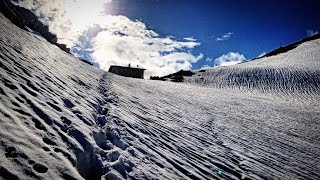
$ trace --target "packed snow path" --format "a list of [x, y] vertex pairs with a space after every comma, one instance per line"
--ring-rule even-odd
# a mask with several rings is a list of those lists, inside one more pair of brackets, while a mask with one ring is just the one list
[[[262, 79], [257, 79], [259, 88], [248, 85], [257, 81], [237, 81], [234, 86], [231, 78], [226, 81], [222, 79], [211, 79], [208, 72], [206, 82], [213, 86], [199, 86], [197, 81], [190, 80], [188, 84], [140, 80], [116, 76], [94, 68], [65, 53], [36, 35], [19, 29], [0, 14], [0, 70], [1, 74], [0, 95], [0, 157], [0, 179], [320, 179], [320, 130], [319, 83], [315, 75], [319, 74], [316, 57], [303, 56], [310, 51], [319, 53], [319, 39], [302, 45], [300, 55], [308, 68], [300, 67], [303, 72], [307, 72], [304, 79], [312, 83], [305, 86], [295, 82], [286, 84], [287, 90], [274, 82], [270, 84]], [[238, 72], [233, 69], [221, 76], [229, 77]], [[276, 77], [282, 79], [293, 74], [285, 73]], [[243, 64], [243, 68], [253, 67]], [[298, 90], [294, 92], [289, 89]]]

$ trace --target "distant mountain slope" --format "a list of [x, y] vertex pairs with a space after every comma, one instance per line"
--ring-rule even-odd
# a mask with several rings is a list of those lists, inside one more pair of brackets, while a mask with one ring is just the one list
[[194, 83], [205, 86], [224, 87], [240, 88], [244, 90], [258, 90], [263, 92], [290, 93], [296, 93], [305, 95], [312, 94], [320, 95], [320, 40], [318, 35], [303, 42], [304, 43], [295, 43], [289, 47], [296, 46], [296, 47], [286, 52], [271, 56], [272, 52], [267, 56], [250, 61], [235, 65], [226, 67], [220, 67], [204, 70], [196, 71], [194, 75], [184, 77], [184, 82], [190, 83]]
[[281, 47], [272, 51], [267, 53], [264, 55], [258, 58], [260, 58], [267, 57], [276, 55], [282, 53], [288, 52], [288, 51], [293, 49], [300, 45], [301, 44], [305, 42], [306, 42], [318, 39], [320, 38], [320, 34], [315, 34], [317, 35], [314, 35], [310, 37], [306, 38], [296, 42], [283, 47]]
[[245, 90], [258, 90], [264, 92], [287, 93], [285, 94], [296, 93], [305, 95], [312, 94], [320, 95], [320, 34], [316, 35], [277, 49], [268, 53], [262, 57], [258, 58], [232, 66], [211, 68], [196, 71], [181, 71], [162, 77], [150, 77], [154, 80], [167, 80], [176, 82], [195, 83], [204, 86], [239, 88]]
[[[0, 157], [0, 179], [161, 179], [320, 179], [320, 109], [317, 79], [318, 67], [317, 63], [318, 40], [307, 42], [281, 56], [270, 57], [270, 62], [265, 58], [231, 67], [219, 68], [196, 74], [190, 77], [190, 83], [177, 83], [124, 78], [92, 67], [64, 52], [41, 37], [17, 27], [0, 13]], [[202, 75], [206, 81], [196, 82], [197, 75]], [[306, 77], [300, 84], [293, 81], [295, 76], [299, 79]], [[256, 73], [266, 75], [255, 77]], [[274, 79], [268, 79], [270, 73]], [[302, 66], [300, 61], [307, 62]]]

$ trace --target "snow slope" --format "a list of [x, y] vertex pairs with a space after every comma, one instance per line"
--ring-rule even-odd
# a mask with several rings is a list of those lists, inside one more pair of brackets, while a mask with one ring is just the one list
[[227, 67], [219, 67], [205, 70], [205, 72], [197, 71], [196, 74], [191, 77], [185, 77], [185, 82], [194, 83], [201, 85], [215, 87], [229, 87], [250, 90], [254, 89], [263, 92], [267, 92], [284, 94], [294, 94], [305, 97], [314, 95], [319, 96], [320, 94], [320, 48], [320, 35], [315, 35], [319, 38], [312, 41], [308, 41], [303, 43], [297, 47], [284, 53], [273, 56], [256, 59], [251, 61]]
[[[290, 52], [272, 57], [260, 59], [255, 62], [245, 63], [236, 66], [207, 71], [206, 79], [208, 86], [200, 86], [191, 78], [189, 83], [176, 83], [125, 78], [96, 69], [80, 61], [47, 42], [43, 38], [18, 28], [0, 14], [0, 69], [1, 73], [0, 96], [1, 100], [0, 109], [0, 179], [320, 179], [320, 126], [319, 81], [317, 81], [319, 70], [319, 40], [304, 43]], [[251, 78], [249, 82], [243, 81], [243, 73], [254, 77], [257, 70], [278, 79], [267, 80], [262, 76]], [[300, 78], [299, 72], [306, 72], [304, 83], [297, 83], [295, 77]], [[212, 78], [214, 71], [224, 71], [220, 79]], [[303, 67], [294, 57], [300, 57], [304, 63]], [[281, 61], [290, 56], [294, 61]], [[285, 85], [278, 84], [277, 80], [281, 80]], [[286, 69], [278, 72], [283, 76], [277, 74], [279, 68]], [[235, 76], [241, 80], [239, 83]]]

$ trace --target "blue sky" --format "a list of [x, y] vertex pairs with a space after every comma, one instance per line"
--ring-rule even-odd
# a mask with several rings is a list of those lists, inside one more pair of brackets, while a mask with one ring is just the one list
[[[133, 20], [139, 20], [145, 23], [151, 29], [156, 31], [162, 36], [173, 36], [179, 39], [187, 37], [192, 37], [202, 44], [194, 48], [192, 53], [204, 53], [204, 58], [193, 65], [193, 69], [201, 68], [205, 64], [212, 65], [213, 61], [205, 62], [206, 58], [216, 59], [223, 54], [230, 52], [238, 52], [244, 55], [247, 59], [251, 59], [263, 53], [288, 44], [301, 39], [307, 37], [307, 30], [320, 31], [320, 2], [315, 0], [273, 1], [243, 0], [239, 1], [231, 0], [223, 0], [219, 1], [211, 0], [187, 0], [183, 1], [179, 0], [115, 0], [106, 5], [106, 13], [116, 15], [124, 15]], [[227, 33], [232, 33], [231, 37], [222, 42], [215, 39]]]
[[111, 65], [127, 66], [129, 64], [147, 69], [145, 77], [154, 76], [163, 76], [184, 69], [199, 69], [205, 66], [213, 67], [218, 66], [231, 65], [254, 58], [263, 53], [299, 40], [320, 31], [320, 5], [319, 0], [284, 0], [280, 1], [236, 0], [149, 0], [63, 0], [56, 1], [39, 0], [17, 0], [19, 5], [32, 10], [44, 22], [49, 25], [49, 30], [57, 35], [59, 42], [68, 45], [75, 56], [94, 62], [102, 69], [107, 71]]

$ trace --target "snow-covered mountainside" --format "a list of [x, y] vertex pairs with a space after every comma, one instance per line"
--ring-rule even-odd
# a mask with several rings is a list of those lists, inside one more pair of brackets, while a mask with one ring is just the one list
[[307, 97], [310, 95], [313, 100], [313, 95], [320, 96], [320, 35], [316, 35], [312, 41], [308, 41], [287, 52], [268, 57], [260, 58], [247, 62], [227, 67], [221, 67], [197, 71], [192, 77], [185, 77], [185, 82], [194, 83], [205, 86], [222, 87], [228, 87], [244, 89], [255, 89], [264, 92], [292, 94]]
[[38, 36], [20, 29], [0, 14], [0, 69], [1, 73], [0, 96], [0, 179], [320, 179], [320, 157], [319, 50], [319, 40], [307, 42], [286, 53], [230, 67], [208, 70], [201, 75], [208, 86], [199, 86], [193, 76], [188, 83], [177, 83], [126, 78], [110, 74], [86, 64], [59, 49]]

